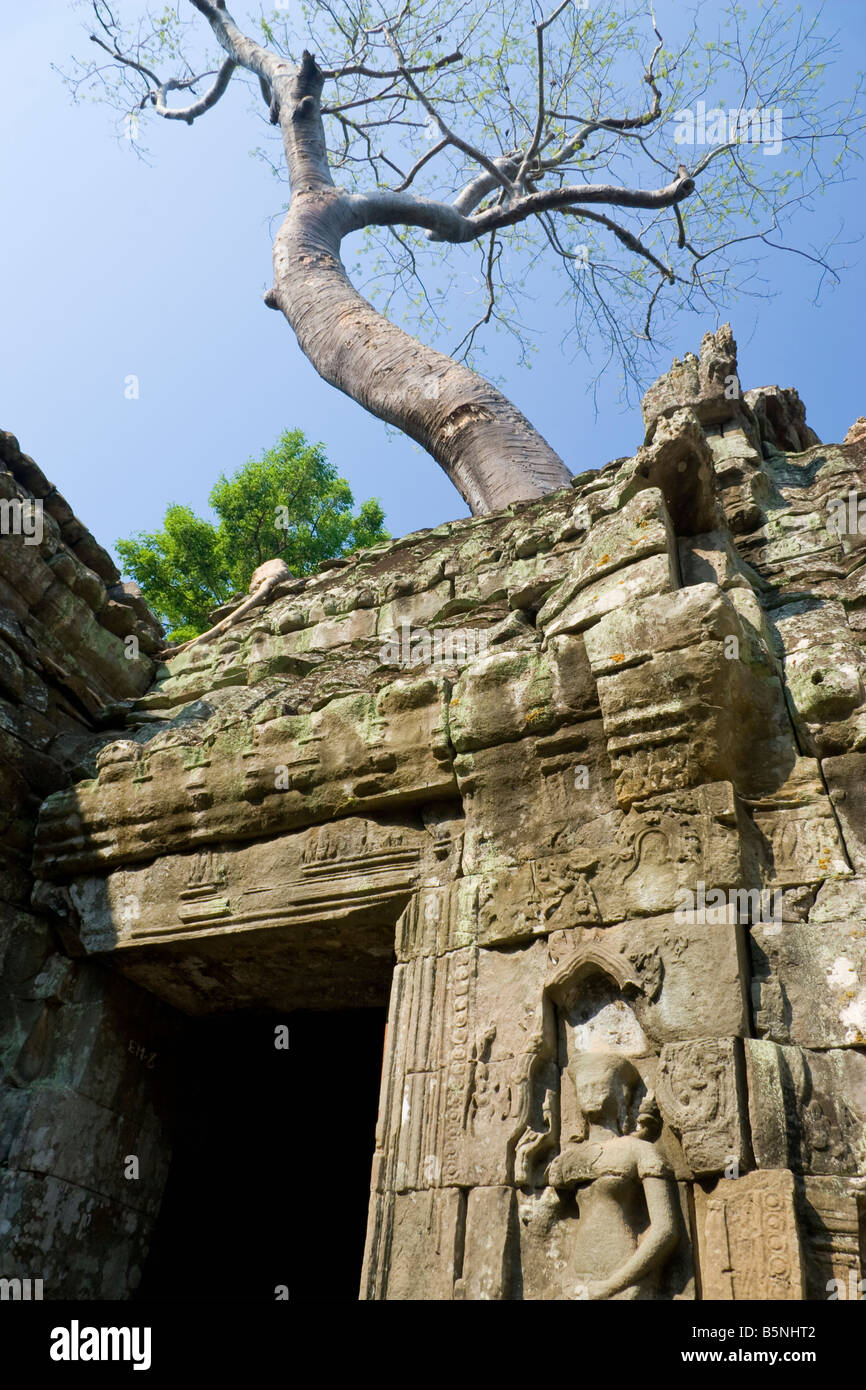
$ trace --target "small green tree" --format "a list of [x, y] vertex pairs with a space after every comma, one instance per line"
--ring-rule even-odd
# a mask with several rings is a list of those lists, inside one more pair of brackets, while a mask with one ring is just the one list
[[356, 515], [351, 487], [327, 459], [322, 444], [311, 445], [300, 430], [287, 430], [260, 460], [250, 460], [230, 477], [221, 474], [208, 499], [219, 520], [215, 523], [197, 516], [189, 507], [174, 503], [167, 508], [162, 529], [116, 542], [125, 572], [139, 584], [147, 601], [165, 624], [170, 642], [184, 642], [208, 629], [210, 610], [247, 589], [254, 570], [268, 559], [282, 558], [295, 576], [313, 571], [322, 560], [346, 554], [388, 538], [382, 508], [377, 499], [364, 501]]

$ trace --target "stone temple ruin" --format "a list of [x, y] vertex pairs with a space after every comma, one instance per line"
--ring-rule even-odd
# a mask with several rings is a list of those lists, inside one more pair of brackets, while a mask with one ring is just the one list
[[[0, 1276], [43, 1277], [46, 1298], [132, 1298], [155, 1238], [181, 1109], [171, 1057], [179, 1035], [240, 1012], [268, 1018], [316, 1010], [327, 1031], [345, 1010], [388, 1010], [369, 1196], [363, 1273], [350, 1259], [349, 1278], [364, 1299], [820, 1299], [855, 1296], [866, 1273], [866, 641], [865, 421], [840, 445], [821, 445], [794, 390], [739, 391], [734, 342], [724, 327], [656, 383], [644, 398], [645, 444], [545, 499], [409, 535], [297, 579], [281, 574], [251, 603], [218, 612], [219, 631], [160, 662], [161, 633], [142, 601], [11, 435], [1, 437], [0, 499], [44, 499], [42, 544], [9, 533], [0, 542], [1, 922]], [[329, 1192], [346, 1181], [340, 1109], [355, 1084], [351, 1046], [339, 1068], [321, 1067], [315, 1106], [275, 1096], [280, 1133]]]

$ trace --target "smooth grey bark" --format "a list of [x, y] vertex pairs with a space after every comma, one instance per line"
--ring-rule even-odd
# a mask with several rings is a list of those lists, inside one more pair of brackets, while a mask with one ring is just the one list
[[[343, 237], [368, 225], [412, 225], [425, 228], [433, 241], [466, 242], [550, 208], [597, 203], [631, 207], [664, 207], [690, 194], [694, 182], [686, 176], [659, 190], [628, 190], [609, 185], [582, 185], [522, 194], [511, 185], [512, 164], [477, 156], [487, 170], [450, 204], [421, 199], [405, 191], [350, 195], [335, 187], [330, 173], [320, 101], [324, 75], [307, 52], [296, 69], [240, 32], [223, 4], [193, 0], [232, 61], [256, 74], [270, 101], [271, 119], [281, 127], [291, 186], [290, 208], [274, 243], [274, 284], [265, 301], [285, 314], [305, 355], [323, 378], [373, 414], [404, 431], [436, 458], [475, 515], [497, 509], [511, 502], [542, 496], [569, 483], [571, 475], [564, 462], [514, 405], [478, 373], [419, 342], [376, 311], [351, 285], [339, 255]], [[502, 206], [472, 217], [467, 215], [499, 179], [509, 195]]]
[[474, 514], [495, 510], [517, 500], [541, 496], [568, 483], [571, 475], [561, 459], [515, 406], [479, 374], [418, 341], [378, 313], [350, 284], [338, 252], [344, 220], [327, 194], [297, 194], [274, 245], [275, 286], [267, 302], [282, 310], [295, 332], [301, 349], [323, 378], [382, 419], [404, 431], [436, 458]]
[[[376, 311], [351, 285], [340, 257], [340, 243], [347, 233], [374, 222], [406, 221], [407, 210], [416, 224], [426, 211], [432, 228], [448, 211], [437, 203], [419, 210], [416, 198], [358, 198], [342, 194], [334, 186], [328, 169], [319, 104], [321, 77], [311, 58], [303, 62], [287, 95], [281, 98], [280, 121], [285, 134], [292, 190], [290, 208], [274, 243], [274, 286], [266, 301], [283, 312], [293, 328], [301, 349], [323, 378], [383, 420], [400, 428], [429, 452], [443, 468], [474, 514], [495, 510], [517, 500], [540, 496], [568, 484], [571, 474], [561, 459], [514, 405], [478, 373], [419, 342]], [[456, 216], [452, 230], [460, 233], [464, 219]]]

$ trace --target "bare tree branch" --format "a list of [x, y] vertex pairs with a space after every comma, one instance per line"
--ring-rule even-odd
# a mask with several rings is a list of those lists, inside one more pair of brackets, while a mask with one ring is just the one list
[[333, 69], [321, 69], [324, 79], [337, 79], [352, 76], [361, 76], [375, 80], [392, 79], [403, 76], [429, 73], [463, 60], [463, 54], [458, 50], [429, 64], [416, 65], [406, 68], [400, 67], [390, 71], [378, 71], [360, 64], [348, 65]]
[[545, 30], [553, 23], [566, 8], [570, 0], [564, 0], [548, 18], [536, 24], [537, 66], [537, 108], [535, 126], [531, 140], [522, 158], [515, 180], [516, 187], [521, 188], [525, 178], [539, 149], [544, 128], [545, 114], [544, 39]]
[[677, 277], [672, 269], [659, 260], [651, 250], [634, 234], [607, 216], [584, 209], [579, 211], [569, 208], [564, 210], [572, 216], [593, 221], [604, 226], [614, 233], [618, 240], [631, 251], [643, 257], [653, 265], [667, 281], [673, 283]]
[[411, 184], [424, 165], [445, 149], [450, 142], [444, 138], [439, 141], [428, 151], [419, 158], [394, 191], [399, 193], [405, 191]]
[[384, 31], [398, 61], [400, 72], [412, 90], [439, 128], [443, 138], [481, 165], [495, 181], [501, 184], [511, 194], [514, 190], [511, 182], [483, 152], [464, 140], [449, 128], [435, 108], [422, 91], [405, 65], [401, 49], [388, 28]]
[[160, 115], [167, 119], [185, 120], [189, 125], [198, 117], [213, 107], [224, 93], [237, 66], [233, 59], [227, 58], [222, 65], [213, 84], [207, 93], [197, 101], [183, 108], [171, 108], [166, 105], [165, 98], [167, 92], [180, 89], [191, 84], [185, 82], [169, 81], [163, 83], [153, 97], [155, 108]]
[[[454, 0], [445, 14], [439, 0], [319, 0], [262, 21], [259, 41], [241, 30], [221, 0], [191, 0], [192, 21], [141, 6], [141, 17], [125, 28], [105, 0], [92, 0], [98, 62], [77, 65], [67, 79], [73, 92], [95, 86], [122, 110], [191, 122], [222, 98], [236, 69], [247, 87], [257, 84], [281, 137], [292, 198], [274, 246], [274, 282], [265, 302], [285, 313], [303, 350], [323, 377], [430, 450], [475, 510], [558, 486], [565, 469], [555, 452], [489, 382], [384, 319], [350, 284], [340, 254], [344, 237], [363, 230], [379, 245], [383, 274], [375, 265], [369, 284], [389, 284], [388, 309], [413, 300], [437, 333], [467, 299], [459, 254], [443, 257], [437, 243], [478, 247], [483, 266], [470, 291], [477, 299], [457, 351], [468, 357], [485, 325], [503, 326], [527, 353], [527, 313], [532, 300], [517, 267], [532, 273], [541, 254], [555, 256], [573, 323], [564, 336], [584, 356], [600, 342], [608, 360], [619, 357], [627, 383], [637, 382], [667, 314], [679, 307], [717, 310], [729, 292], [767, 293], [756, 266], [767, 251], [789, 250], [825, 277], [836, 273], [826, 248], [792, 246], [787, 229], [816, 193], [843, 181], [854, 134], [862, 132], [861, 83], [822, 105], [821, 70], [836, 42], [820, 37], [815, 14], [789, 22], [781, 0], [764, 0], [750, 31], [734, 0], [694, 0], [694, 17], [678, 23], [674, 50], [666, 49], [649, 0], [595, 0], [592, 7], [550, 0], [547, 15], [534, 0]], [[733, 128], [678, 128], [716, 91], [723, 71]], [[605, 229], [588, 262], [563, 245], [562, 216]], [[170, 107], [170, 95], [191, 92], [186, 107]], [[433, 265], [433, 290], [421, 272]]]

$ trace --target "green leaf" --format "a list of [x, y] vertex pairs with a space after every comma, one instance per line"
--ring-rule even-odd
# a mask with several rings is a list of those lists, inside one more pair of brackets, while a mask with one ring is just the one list
[[182, 641], [209, 628], [211, 610], [247, 589], [254, 570], [268, 559], [282, 558], [295, 576], [308, 573], [321, 562], [388, 539], [383, 511], [377, 499], [366, 499], [356, 514], [350, 485], [327, 459], [322, 444], [310, 444], [300, 430], [286, 430], [273, 448], [258, 459], [251, 459], [231, 476], [220, 475], [208, 498], [218, 521], [200, 518], [187, 506], [172, 503], [166, 510], [162, 530], [139, 534], [116, 543], [126, 573], [138, 583], [148, 603], [162, 619], [171, 641]]

